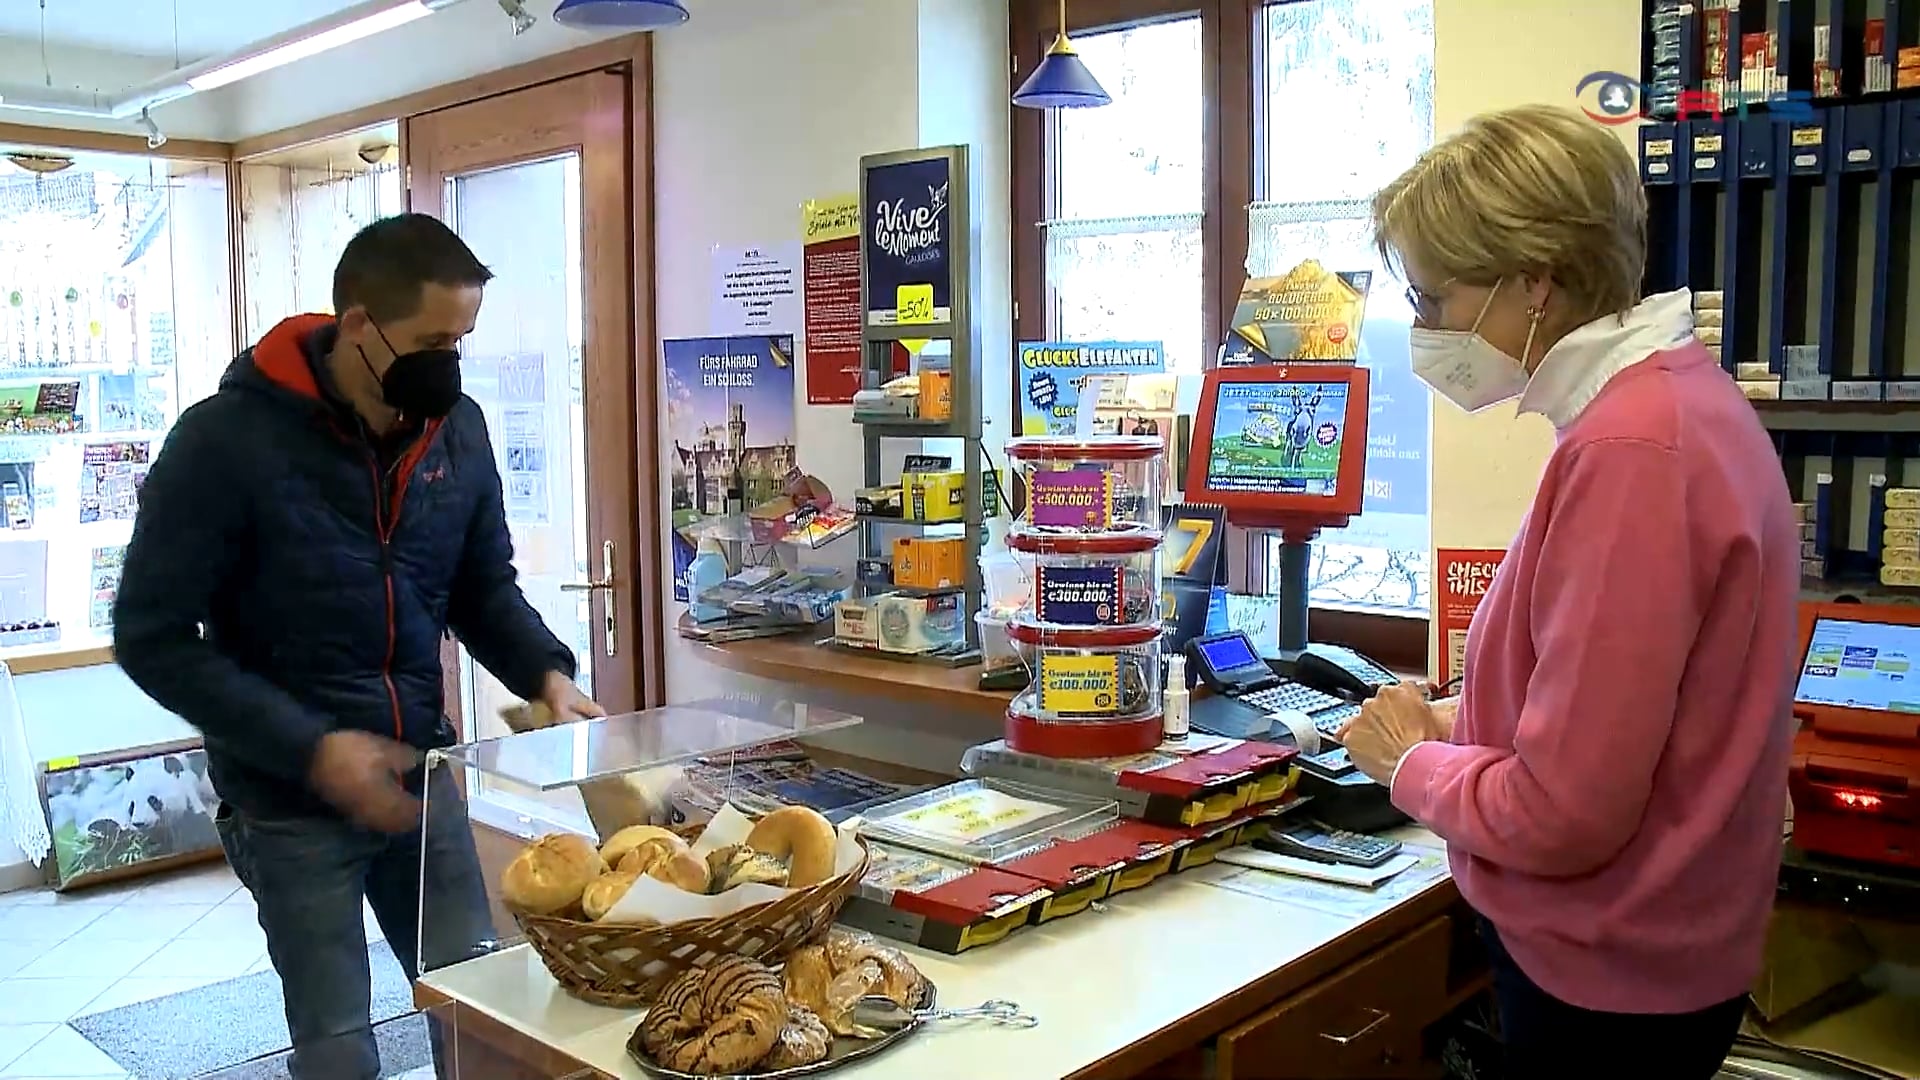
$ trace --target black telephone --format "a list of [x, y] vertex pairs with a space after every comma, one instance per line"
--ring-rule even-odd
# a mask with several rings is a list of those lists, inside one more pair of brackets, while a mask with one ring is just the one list
[[1384, 687], [1397, 684], [1400, 679], [1381, 665], [1354, 650], [1339, 645], [1311, 644], [1297, 657], [1291, 674], [1298, 681], [1355, 702], [1362, 702]]

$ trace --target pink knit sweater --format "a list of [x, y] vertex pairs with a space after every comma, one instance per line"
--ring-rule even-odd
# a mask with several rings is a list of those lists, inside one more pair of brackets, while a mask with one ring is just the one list
[[1540, 987], [1572, 1005], [1613, 1012], [1670, 1013], [1696, 1010], [1742, 994], [1758, 974], [1782, 845], [1801, 540], [1778, 459], [1751, 406], [1703, 348], [1692, 342], [1624, 368], [1561, 433], [1525, 522], [1473, 620], [1466, 651], [1467, 673], [1452, 743], [1424, 743], [1405, 756], [1393, 781], [1393, 802], [1448, 842], [1453, 875], [1466, 899], [1496, 927], [1515, 962]]

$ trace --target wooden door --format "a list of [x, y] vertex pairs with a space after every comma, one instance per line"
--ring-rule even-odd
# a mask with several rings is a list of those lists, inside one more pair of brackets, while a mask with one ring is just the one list
[[[644, 207], [633, 193], [647, 189], [633, 173], [645, 163], [629, 151], [644, 137], [644, 95], [634, 93], [633, 72], [602, 70], [409, 118], [403, 132], [411, 209], [447, 220], [494, 273], [474, 333], [463, 343], [465, 388], [485, 409], [503, 485], [522, 588], [556, 634], [576, 650], [582, 685], [611, 713], [629, 712], [659, 698], [662, 627], [659, 538], [638, 524], [658, 481], [652, 365], [637, 366], [636, 341], [651, 339], [646, 264], [651, 239], [637, 244]], [[468, 740], [505, 734], [495, 713], [511, 696], [450, 645], [448, 703]]]

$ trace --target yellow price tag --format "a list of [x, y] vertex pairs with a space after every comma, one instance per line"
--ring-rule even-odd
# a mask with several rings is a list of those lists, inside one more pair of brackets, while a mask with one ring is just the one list
[[81, 760], [76, 756], [49, 759], [46, 763], [45, 769], [50, 772], [62, 771], [78, 767]]
[[932, 284], [900, 285], [896, 293], [896, 322], [900, 325], [914, 325], [934, 322], [934, 293]]

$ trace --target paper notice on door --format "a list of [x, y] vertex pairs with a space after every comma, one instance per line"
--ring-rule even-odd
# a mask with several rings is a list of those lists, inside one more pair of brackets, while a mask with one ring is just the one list
[[543, 407], [510, 406], [503, 409], [502, 442], [505, 462], [502, 479], [507, 520], [510, 524], [529, 525], [546, 525], [550, 520], [548, 481], [549, 458], [546, 435], [545, 411]]
[[496, 399], [503, 404], [532, 404], [545, 402], [545, 377], [543, 356], [537, 352], [502, 356], [498, 363]]

